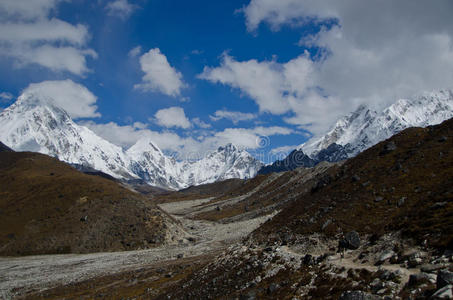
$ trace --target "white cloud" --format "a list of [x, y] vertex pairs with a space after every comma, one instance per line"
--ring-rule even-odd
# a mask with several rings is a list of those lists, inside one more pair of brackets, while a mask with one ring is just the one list
[[275, 155], [280, 155], [281, 153], [281, 158], [277, 158], [279, 159], [283, 159], [292, 151], [298, 148], [301, 145], [288, 145], [286, 146], [282, 146], [274, 148], [270, 151], [270, 154]]
[[142, 83], [134, 85], [134, 88], [144, 91], [157, 91], [167, 95], [175, 97], [180, 96], [181, 92], [181, 89], [185, 87], [185, 83], [182, 80], [182, 74], [170, 65], [165, 55], [161, 53], [160, 48], [154, 48], [141, 56], [140, 61], [141, 69], [145, 74], [142, 79]]
[[156, 123], [161, 126], [169, 128], [174, 127], [179, 127], [185, 129], [191, 128], [192, 124], [186, 116], [184, 110], [180, 107], [171, 107], [166, 109], [162, 109], [156, 112], [155, 116]]
[[35, 0], [31, 1], [21, 0], [2, 0], [0, 4], [0, 15], [5, 16], [12, 17], [20, 19], [29, 20], [41, 19], [47, 17], [50, 11], [55, 8], [56, 4], [62, 0]]
[[124, 20], [128, 19], [132, 14], [138, 7], [135, 5], [130, 3], [126, 0], [116, 0], [112, 2], [110, 2], [106, 5], [106, 9], [109, 15], [112, 16], [118, 17]]
[[252, 60], [241, 62], [236, 61], [235, 59], [224, 53], [220, 67], [215, 68], [205, 67], [203, 73], [199, 75], [200, 79], [208, 80], [215, 83], [219, 83], [232, 86], [239, 89], [256, 101], [259, 107], [260, 111], [265, 111], [277, 114], [281, 114], [288, 111], [290, 107], [286, 104], [275, 100], [281, 98], [282, 87], [284, 84], [284, 79], [280, 74], [279, 65], [273, 61], [259, 62], [256, 60]]
[[8, 57], [12, 59], [16, 66], [20, 67], [24, 67], [30, 64], [36, 64], [54, 71], [66, 71], [78, 75], [84, 75], [89, 70], [86, 64], [86, 57], [96, 58], [97, 54], [92, 50], [84, 47], [89, 39], [89, 33], [87, 27], [81, 24], [73, 25], [62, 20], [48, 16], [60, 1], [42, 0], [31, 1], [17, 0], [5, 0], [0, 2], [0, 55]]
[[22, 94], [32, 94], [51, 99], [57, 106], [63, 109], [73, 118], [85, 118], [98, 117], [101, 115], [96, 111], [97, 107], [95, 104], [98, 98], [90, 92], [87, 88], [68, 79], [69, 80], [55, 81], [46, 81], [31, 84], [22, 91]]
[[128, 56], [134, 58], [132, 57], [136, 57], [142, 53], [142, 48], [141, 46], [137, 46], [135, 47], [129, 51]]
[[201, 128], [205, 129], [213, 127], [211, 125], [211, 124], [206, 123], [199, 118], [197, 117], [192, 119], [192, 123]]
[[211, 120], [216, 121], [223, 119], [227, 119], [231, 120], [234, 124], [236, 124], [241, 121], [247, 121], [255, 119], [257, 117], [256, 114], [239, 112], [224, 110], [217, 110], [212, 117], [211, 115], [210, 118]]
[[274, 31], [287, 24], [294, 28], [312, 22], [326, 25], [316, 35], [301, 38], [300, 45], [320, 50], [319, 55], [314, 58], [305, 53], [285, 63], [278, 63], [274, 61], [237, 61], [226, 54], [218, 68], [205, 68], [201, 78], [238, 88], [256, 102], [260, 109], [274, 114], [291, 113], [284, 118], [289, 123], [298, 125], [316, 134], [322, 133], [341, 115], [353, 110], [361, 103], [381, 107], [400, 98], [435, 89], [451, 88], [453, 84], [453, 22], [451, 16], [453, 1], [439, 0], [426, 5], [426, 1], [414, 0], [364, 2], [360, 0], [341, 1], [333, 0], [320, 1], [316, 0], [253, 0], [243, 10], [249, 31], [255, 31], [261, 23], [267, 23]]
[[13, 95], [11, 93], [7, 92], [0, 92], [0, 103], [2, 102], [4, 103], [8, 103], [11, 99], [12, 101]]

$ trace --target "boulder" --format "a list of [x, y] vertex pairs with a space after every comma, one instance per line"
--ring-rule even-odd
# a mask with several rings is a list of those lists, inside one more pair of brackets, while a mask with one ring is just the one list
[[437, 289], [440, 289], [448, 285], [453, 285], [453, 272], [450, 272], [446, 270], [441, 270], [438, 272], [436, 284], [437, 284]]
[[345, 247], [348, 249], [354, 250], [359, 248], [360, 246], [360, 239], [359, 234], [355, 231], [351, 231], [347, 233], [346, 234], [344, 238], [345, 243]]
[[453, 297], [452, 289], [453, 287], [452, 285], [448, 285], [440, 289], [433, 294], [431, 298], [434, 299], [452, 299]]
[[376, 300], [380, 299], [380, 297], [370, 294], [366, 293], [362, 291], [345, 291], [347, 292], [343, 292], [339, 299], [340, 300]]

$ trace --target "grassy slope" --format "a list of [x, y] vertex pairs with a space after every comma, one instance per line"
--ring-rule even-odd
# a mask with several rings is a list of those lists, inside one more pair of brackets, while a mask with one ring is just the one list
[[97, 176], [86, 175], [55, 159], [41, 154], [28, 153], [0, 152], [0, 255], [15, 255], [74, 252], [79, 253], [136, 249], [142, 247], [151, 247], [164, 241], [164, 214], [144, 198], [121, 187], [114, 182]]
[[[277, 230], [295, 233], [309, 233], [320, 231], [327, 220], [333, 221], [324, 231], [328, 234], [335, 234], [339, 229], [346, 231], [354, 229], [362, 233], [377, 234], [400, 229], [406, 236], [414, 238], [420, 242], [426, 240], [430, 246], [443, 248], [452, 247], [453, 235], [453, 119], [437, 126], [426, 128], [410, 128], [383, 142], [369, 149], [346, 162], [336, 173], [326, 174], [324, 180], [318, 181], [328, 183], [324, 187], [320, 184], [318, 189], [314, 189], [299, 198], [272, 220], [257, 230], [256, 234], [265, 240], [270, 233], [276, 233]], [[384, 154], [383, 149], [392, 140], [398, 149]], [[404, 204], [397, 205], [400, 199], [404, 199]]]

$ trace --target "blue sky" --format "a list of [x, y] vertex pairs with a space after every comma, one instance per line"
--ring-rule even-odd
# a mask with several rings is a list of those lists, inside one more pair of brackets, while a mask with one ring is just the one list
[[[216, 1], [136, 0], [61, 1], [55, 0], [5, 0], [0, 6], [0, 83], [1, 107], [8, 107], [30, 84], [49, 83], [39, 86], [40, 93], [49, 88], [63, 98], [71, 88], [77, 93], [84, 88], [86, 99], [76, 98], [64, 107], [79, 123], [87, 126], [103, 137], [125, 148], [129, 147], [139, 138], [150, 137], [165, 151], [185, 155], [204, 152], [229, 142], [245, 148], [266, 162], [272, 161], [277, 157], [269, 154], [285, 153], [309, 138], [324, 133], [341, 116], [353, 110], [360, 104], [378, 107], [422, 91], [450, 87], [453, 77], [452, 22], [447, 12], [452, 8], [451, 1], [439, 1], [428, 8], [420, 1], [403, 0], [397, 5], [384, 1], [375, 1], [363, 6], [358, 0], [342, 4], [335, 1], [271, 0]], [[75, 113], [74, 105], [79, 109], [86, 107], [86, 114]]]

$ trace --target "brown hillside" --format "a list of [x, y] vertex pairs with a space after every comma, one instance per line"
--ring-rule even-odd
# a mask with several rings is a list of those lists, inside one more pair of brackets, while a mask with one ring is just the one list
[[30, 153], [0, 152], [0, 255], [20, 255], [54, 253], [82, 253], [104, 251], [128, 250], [154, 246], [164, 242], [168, 217], [142, 196], [129, 191], [112, 181], [96, 176], [86, 175], [55, 159], [41, 154]]
[[304, 234], [322, 231], [329, 235], [342, 231], [356, 230], [360, 233], [375, 234], [379, 235], [391, 231], [402, 230], [405, 237], [415, 238], [419, 242], [426, 241], [428, 246], [453, 248], [453, 118], [439, 125], [426, 128], [410, 128], [348, 160], [338, 171], [327, 173], [315, 183], [310, 191], [300, 196], [279, 214], [256, 231], [255, 235], [264, 240], [268, 239], [269, 234]]

